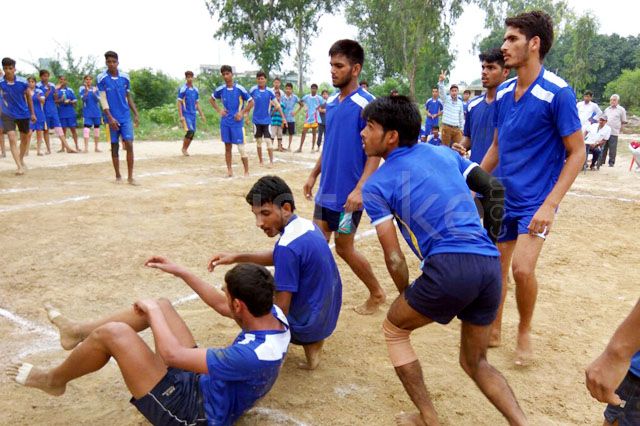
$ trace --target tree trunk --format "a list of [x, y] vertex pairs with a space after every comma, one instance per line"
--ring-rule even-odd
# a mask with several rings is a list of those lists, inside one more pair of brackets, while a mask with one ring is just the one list
[[303, 40], [303, 34], [302, 19], [297, 29], [298, 45], [297, 44], [298, 77], [298, 92], [301, 96], [303, 93], [303, 88], [304, 80], [303, 76], [304, 70], [304, 63]]

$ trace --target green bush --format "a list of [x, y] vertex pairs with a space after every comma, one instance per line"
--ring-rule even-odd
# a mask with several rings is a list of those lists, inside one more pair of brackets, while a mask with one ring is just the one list
[[638, 110], [640, 107], [640, 68], [633, 70], [624, 70], [620, 76], [606, 85], [604, 99], [607, 100], [614, 92], [620, 96], [620, 104], [628, 110]]

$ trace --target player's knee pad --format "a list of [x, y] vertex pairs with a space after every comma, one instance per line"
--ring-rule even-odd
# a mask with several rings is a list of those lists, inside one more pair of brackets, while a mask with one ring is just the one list
[[256, 141], [257, 148], [261, 148], [262, 146], [263, 139], [262, 137], [258, 137], [257, 136]]
[[90, 129], [86, 127], [84, 128], [83, 129], [83, 135], [84, 139], [88, 139], [90, 135]]
[[393, 366], [398, 367], [405, 365], [418, 360], [418, 358], [410, 342], [410, 335], [411, 331], [402, 329], [392, 324], [386, 317], [382, 327], [390, 359]]
[[99, 137], [100, 131], [98, 127], [97, 127], [93, 129], [93, 132], [94, 138], [98, 139]]
[[119, 143], [111, 143], [111, 149], [112, 157], [117, 158], [119, 157]]
[[268, 150], [272, 150], [273, 148], [273, 139], [267, 139], [266, 142], [266, 146]]
[[55, 130], [56, 135], [60, 137], [64, 136], [64, 133], [62, 127], [55, 127], [54, 132]]
[[244, 144], [239, 144], [235, 145], [238, 147], [238, 152], [241, 158], [245, 158], [247, 157], [245, 148]]
[[193, 139], [195, 132], [192, 130], [188, 130], [185, 135], [185, 139], [186, 139], [190, 141]]

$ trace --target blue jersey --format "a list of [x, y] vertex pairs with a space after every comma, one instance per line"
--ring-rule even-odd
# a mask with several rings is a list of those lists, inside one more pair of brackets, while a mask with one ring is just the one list
[[440, 136], [436, 137], [431, 136], [428, 140], [427, 142], [432, 145], [435, 146], [440, 146], [442, 143]]
[[261, 398], [269, 391], [276, 380], [290, 341], [290, 334], [285, 316], [280, 309], [274, 306], [272, 314], [285, 326], [285, 330], [273, 330], [243, 331], [237, 336], [232, 345], [221, 349], [208, 349], [206, 357], [208, 373], [200, 376], [199, 384], [204, 398], [204, 407], [209, 425], [231, 425], [247, 410], [252, 407], [257, 400]]
[[638, 352], [632, 357], [631, 361], [630, 370], [632, 373], [638, 377], [640, 377], [640, 352]]
[[131, 89], [131, 84], [128, 74], [118, 71], [118, 75], [112, 76], [106, 70], [97, 76], [97, 86], [100, 92], [106, 93], [110, 113], [117, 121], [122, 122], [131, 121], [131, 116], [127, 96]]
[[573, 90], [564, 80], [542, 67], [539, 76], [516, 103], [515, 98], [516, 78], [508, 80], [498, 87], [494, 118], [494, 124], [498, 131], [499, 162], [501, 178], [505, 188], [505, 209], [521, 212], [537, 210], [554, 187], [563, 166], [566, 154], [562, 138], [568, 136], [581, 129]]
[[301, 101], [305, 104], [307, 108], [305, 122], [310, 124], [318, 122], [318, 117], [319, 113], [318, 113], [317, 109], [322, 103], [324, 101], [321, 96], [317, 94], [315, 95], [308, 94], [303, 97]]
[[474, 202], [466, 182], [467, 175], [477, 164], [471, 162], [447, 147], [435, 147], [428, 144], [417, 144], [409, 148], [397, 148], [390, 153], [382, 165], [366, 182], [363, 189], [363, 200], [368, 214], [376, 225], [395, 218], [403, 237], [416, 255], [422, 260], [432, 255], [444, 253], [462, 253], [492, 256], [498, 256], [498, 252], [482, 225]]
[[199, 91], [196, 87], [185, 84], [180, 87], [178, 93], [177, 100], [181, 102], [181, 106], [180, 106], [183, 116], [186, 115], [190, 116], [195, 117], [197, 112], [196, 104], [198, 103], [199, 99]]
[[314, 201], [321, 206], [336, 211], [342, 211], [348, 196], [353, 190], [362, 176], [367, 157], [363, 149], [360, 133], [367, 123], [362, 117], [362, 110], [375, 97], [362, 88], [358, 88], [340, 102], [338, 92], [328, 99], [326, 107], [325, 141], [322, 154], [320, 184]]
[[72, 101], [77, 99], [72, 88], [60, 88], [58, 94], [58, 99], [63, 101], [58, 104], [58, 114], [60, 118], [74, 118], [76, 115], [74, 103], [70, 102], [68, 103], [64, 103], [64, 100]]
[[243, 127], [243, 117], [241, 117], [239, 121], [234, 118], [235, 114], [244, 109], [246, 103], [250, 98], [249, 94], [241, 84], [234, 83], [232, 87], [227, 87], [225, 83], [216, 88], [212, 95], [213, 99], [222, 100], [224, 109], [227, 111], [227, 115], [221, 118], [221, 125], [239, 128]]
[[252, 123], [259, 125], [267, 125], [271, 124], [270, 106], [273, 99], [275, 99], [275, 94], [272, 89], [268, 88], [261, 89], [257, 86], [254, 86], [250, 89], [249, 94], [254, 101]]
[[291, 328], [292, 337], [298, 342], [313, 343], [327, 338], [335, 329], [340, 311], [342, 298], [342, 285], [338, 269], [330, 249], [323, 234], [313, 222], [294, 215], [286, 226], [273, 251], [273, 258], [275, 269], [274, 277], [277, 291], [285, 291], [293, 293], [287, 317]]
[[99, 104], [99, 96], [98, 92], [97, 87], [93, 86], [88, 90], [84, 85], [79, 88], [79, 95], [83, 102], [83, 118], [93, 118], [97, 119], [101, 118], [101, 110]]
[[294, 93], [289, 97], [285, 96], [281, 96], [281, 101], [285, 106], [284, 112], [285, 114], [285, 118], [287, 122], [294, 122], [295, 119], [293, 114], [296, 106], [299, 102], [299, 98]]
[[28, 83], [26, 79], [16, 75], [14, 81], [10, 83], [3, 78], [5, 77], [0, 78], [0, 97], [3, 105], [2, 108], [3, 114], [15, 119], [27, 119], [31, 116], [25, 94], [28, 94]]
[[36, 116], [36, 122], [44, 122], [46, 119], [42, 103], [45, 99], [44, 94], [41, 89], [36, 88], [32, 96], [32, 100], [34, 109], [34, 113]]
[[[425, 103], [425, 108], [429, 114], [437, 114], [443, 110], [443, 106], [442, 102], [438, 99], [435, 100], [432, 98]], [[425, 123], [425, 129], [427, 133], [430, 133], [433, 126], [437, 126], [439, 122], [439, 118], [433, 118], [427, 117]]]
[[[46, 86], [40, 81], [36, 84], [36, 88], [40, 89], [44, 93], [45, 97], [44, 111], [46, 116], [57, 116], [57, 107], [55, 103], [54, 95], [57, 91], [54, 84], [49, 81]], [[49, 92], [47, 95], [47, 86], [49, 88]]]
[[464, 128], [464, 136], [470, 138], [471, 142], [471, 153], [470, 160], [480, 164], [485, 155], [492, 143], [495, 129], [494, 124], [495, 107], [496, 103], [495, 100], [491, 103], [486, 103], [486, 95], [481, 95], [469, 101], [467, 115]]

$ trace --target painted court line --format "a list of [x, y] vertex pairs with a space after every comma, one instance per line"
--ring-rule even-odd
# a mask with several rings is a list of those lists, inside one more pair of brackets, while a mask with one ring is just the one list
[[246, 413], [249, 414], [254, 414], [266, 417], [274, 421], [278, 424], [291, 424], [297, 426], [308, 426], [308, 424], [296, 419], [282, 411], [276, 409], [264, 407], [254, 407]]
[[0, 213], [9, 212], [26, 209], [64, 204], [71, 202], [78, 202], [88, 200], [94, 197], [87, 195], [83, 195], [81, 196], [77, 196], [65, 198], [63, 199], [44, 202], [33, 203], [23, 204], [11, 206], [0, 207]]
[[640, 203], [640, 200], [619, 197], [603, 196], [588, 194], [579, 193], [572, 191], [570, 191], [566, 193], [577, 197], [588, 198], [601, 199], [617, 201], [631, 203]]
[[38, 188], [7, 188], [5, 189], [0, 189], [0, 195], [11, 194], [25, 192], [38, 190]]

